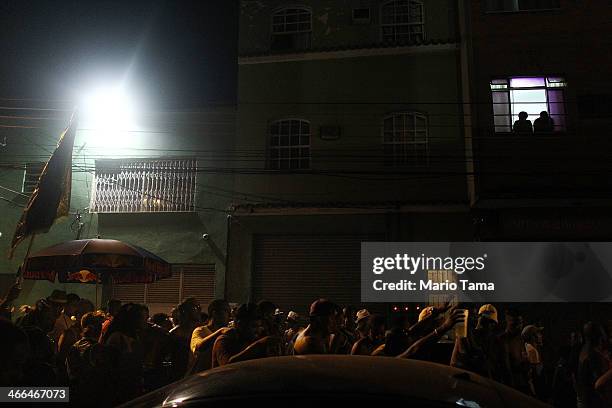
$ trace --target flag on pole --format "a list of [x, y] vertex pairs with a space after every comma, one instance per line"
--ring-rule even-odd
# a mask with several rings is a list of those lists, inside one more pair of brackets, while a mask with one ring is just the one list
[[74, 113], [68, 126], [61, 135], [55, 150], [44, 167], [36, 187], [30, 197], [14, 233], [8, 258], [11, 259], [17, 246], [30, 235], [40, 233], [46, 233], [57, 218], [68, 215], [70, 207], [72, 172], [72, 154], [76, 130], [76, 123]]

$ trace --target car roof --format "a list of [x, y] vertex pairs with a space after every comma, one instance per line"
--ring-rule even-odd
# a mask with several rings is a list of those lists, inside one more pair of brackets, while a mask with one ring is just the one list
[[312, 395], [328, 393], [354, 395], [382, 395], [445, 402], [455, 405], [461, 405], [460, 401], [475, 401], [480, 407], [495, 406], [545, 406], [517, 391], [469, 372], [444, 365], [421, 361], [386, 357], [331, 355], [310, 355], [266, 358], [231, 364], [199, 373], [169, 387], [164, 399], [164, 406], [179, 406], [185, 402], [210, 398], [233, 398], [241, 396], [292, 394]]

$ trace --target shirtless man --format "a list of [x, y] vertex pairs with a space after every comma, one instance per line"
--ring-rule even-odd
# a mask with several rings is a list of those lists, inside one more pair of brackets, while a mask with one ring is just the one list
[[337, 321], [336, 316], [338, 308], [335, 304], [325, 299], [319, 299], [311, 304], [309, 315], [310, 323], [297, 337], [294, 346], [294, 354], [298, 355], [313, 354], [326, 354], [330, 353], [330, 347], [331, 335], [337, 331]]
[[360, 339], [355, 342], [351, 350], [351, 355], [371, 355], [376, 348], [384, 342], [385, 334], [385, 320], [384, 316], [378, 315], [371, 315], [369, 318], [368, 328], [369, 326], [369, 332], [367, 336]]

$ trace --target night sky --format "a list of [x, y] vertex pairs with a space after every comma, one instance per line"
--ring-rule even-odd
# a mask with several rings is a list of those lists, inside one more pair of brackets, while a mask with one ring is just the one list
[[213, 1], [209, 0], [181, 1], [104, 0], [96, 1], [77, 0], [43, 1], [0, 1], [0, 53], [2, 60], [0, 67], [0, 99], [36, 99], [43, 104], [51, 100], [74, 100], [85, 89], [93, 84], [117, 81], [125, 77], [129, 87], [154, 108], [177, 109], [194, 109], [210, 103], [234, 103], [236, 90], [237, 0]]

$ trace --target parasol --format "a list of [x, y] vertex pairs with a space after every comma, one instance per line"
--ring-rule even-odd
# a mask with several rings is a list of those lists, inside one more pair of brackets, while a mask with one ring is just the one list
[[58, 281], [64, 283], [96, 283], [100, 282], [127, 283], [150, 283], [171, 276], [171, 266], [166, 261], [154, 254], [140, 247], [117, 240], [103, 239], [85, 239], [64, 242], [45, 248], [30, 256], [26, 259], [23, 269], [23, 278], [33, 280], [47, 280], [53, 282]]

